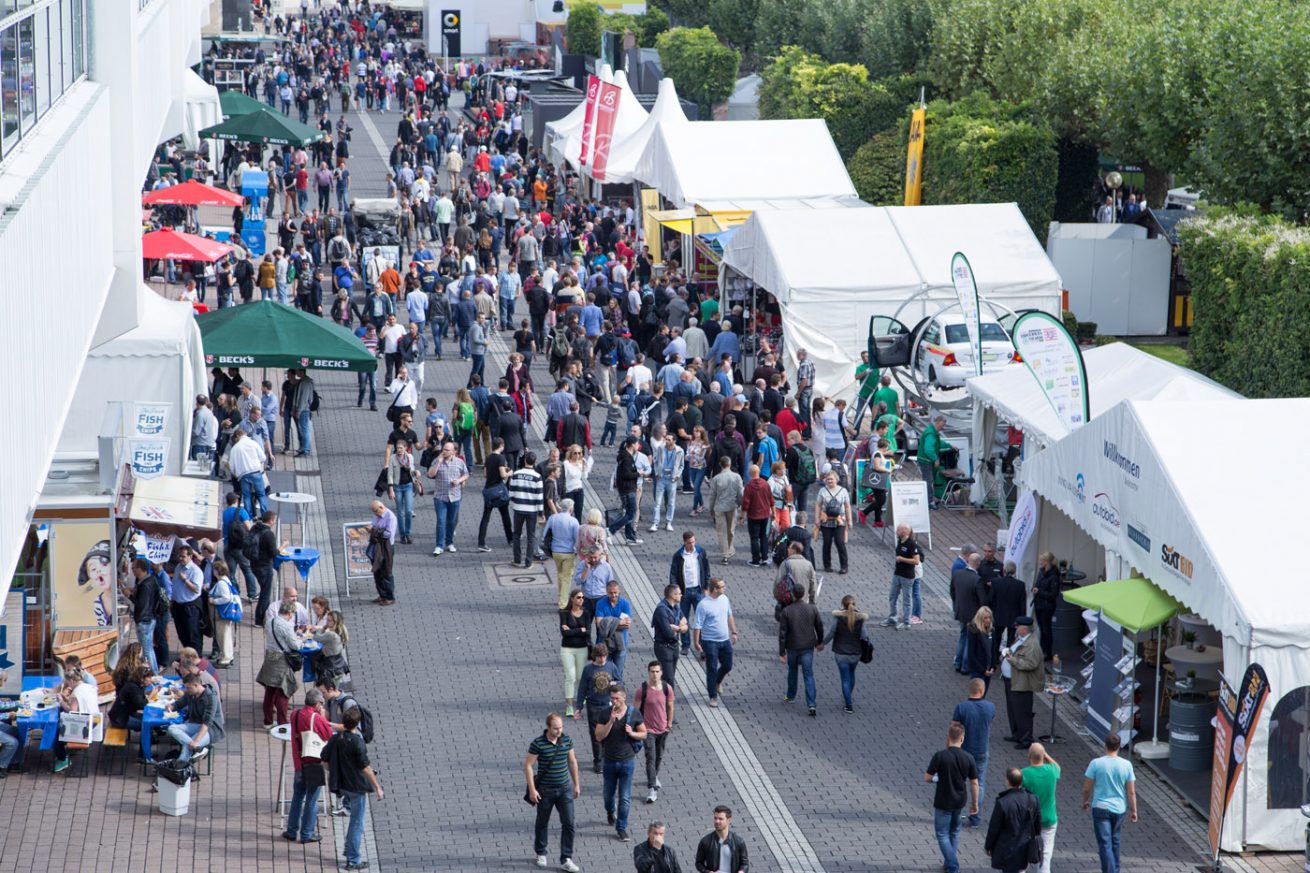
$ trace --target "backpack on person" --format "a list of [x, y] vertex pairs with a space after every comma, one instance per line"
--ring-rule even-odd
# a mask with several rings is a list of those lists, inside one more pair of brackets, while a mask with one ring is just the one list
[[794, 480], [795, 485], [808, 485], [817, 481], [817, 462], [813, 452], [806, 446], [797, 444], [796, 449], [798, 458]]
[[849, 476], [846, 468], [843, 462], [833, 459], [830, 463], [830, 467], [831, 471], [836, 473], [838, 477], [838, 483], [841, 488], [849, 489]]
[[799, 601], [803, 594], [797, 581], [791, 571], [790, 567], [785, 567], [775, 584], [774, 591], [775, 602], [781, 607], [785, 607]]
[[156, 621], [165, 619], [170, 615], [171, 607], [171, 601], [166, 588], [159, 579], [157, 575], [154, 577], [157, 589], [157, 595], [153, 617]]
[[568, 358], [570, 351], [570, 344], [568, 338], [566, 329], [562, 326], [557, 326], [554, 330], [551, 339], [551, 357], [562, 360]]
[[[635, 701], [638, 709], [645, 720], [649, 721], [649, 718], [645, 712], [645, 705], [648, 699], [648, 694], [649, 690], [647, 681], [643, 681], [637, 693]], [[669, 696], [672, 692], [671, 686], [665, 681], [663, 688], [663, 696], [662, 703], [667, 708]]]
[[347, 696], [342, 696], [342, 711], [345, 712], [345, 702], [350, 701], [354, 703], [360, 715], [360, 729], [362, 737], [366, 744], [371, 744], [374, 738], [374, 720], [371, 711], [357, 701], [353, 695]]
[[633, 340], [626, 338], [620, 338], [617, 350], [617, 358], [618, 366], [623, 369], [631, 368], [635, 364], [636, 346]]

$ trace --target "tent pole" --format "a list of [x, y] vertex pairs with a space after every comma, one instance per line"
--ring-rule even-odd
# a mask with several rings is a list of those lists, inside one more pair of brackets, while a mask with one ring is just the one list
[[1160, 742], [1158, 738], [1158, 724], [1160, 712], [1161, 692], [1161, 662], [1163, 657], [1161, 625], [1155, 629], [1157, 645], [1157, 653], [1156, 676], [1154, 692], [1153, 735], [1151, 741], [1139, 744], [1135, 750], [1139, 757], [1144, 759], [1155, 760], [1166, 758], [1169, 754], [1169, 744]]

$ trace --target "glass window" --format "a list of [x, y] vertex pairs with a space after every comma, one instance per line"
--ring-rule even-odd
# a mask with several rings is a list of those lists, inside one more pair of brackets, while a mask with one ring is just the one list
[[72, 10], [73, 42], [73, 78], [78, 78], [85, 75], [85, 27], [84, 4], [83, 0], [71, 0]]
[[61, 91], [67, 90], [72, 84], [75, 76], [73, 66], [73, 47], [74, 32], [72, 22], [72, 0], [61, 0], [58, 7], [60, 20], [59, 35], [59, 53], [60, 87]]
[[18, 87], [17, 27], [13, 26], [0, 32], [0, 152], [7, 153], [17, 141], [19, 128]]
[[50, 7], [39, 9], [33, 16], [34, 28], [35, 83], [36, 105], [38, 116], [44, 115], [52, 104], [51, 47], [49, 38], [48, 15]]
[[1269, 724], [1267, 790], [1267, 804], [1269, 809], [1296, 809], [1310, 800], [1310, 687], [1300, 687], [1285, 695], [1274, 708]]
[[33, 21], [30, 17], [18, 22], [18, 49], [20, 130], [25, 133], [36, 123], [35, 73]]

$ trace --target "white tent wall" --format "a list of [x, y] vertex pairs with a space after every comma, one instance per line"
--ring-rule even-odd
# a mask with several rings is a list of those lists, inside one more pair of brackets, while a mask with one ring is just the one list
[[74, 395], [71, 414], [59, 440], [57, 452], [96, 452], [100, 425], [106, 403], [118, 401], [129, 403], [137, 400], [166, 401], [174, 404], [167, 434], [172, 446], [166, 473], [178, 474], [188, 451], [191, 432], [191, 416], [197, 394], [206, 393], [206, 372], [201, 338], [190, 304], [168, 301], [143, 285], [140, 289], [142, 318], [138, 327], [90, 350]]
[[[1223, 471], [1212, 442], [1197, 438], [1224, 421], [1225, 439], [1239, 444], [1259, 439], [1266, 422], [1276, 420], [1287, 433], [1310, 429], [1310, 399], [1212, 401], [1125, 401], [1024, 462], [1023, 482], [1076, 522], [1078, 527], [1221, 632], [1224, 639], [1224, 676], [1236, 684], [1252, 658], [1266, 669], [1272, 690], [1263, 721], [1249, 747], [1247, 770], [1224, 825], [1223, 849], [1234, 852], [1255, 848], [1289, 851], [1304, 846], [1304, 822], [1297, 809], [1269, 809], [1269, 749], [1274, 707], [1286, 695], [1310, 684], [1310, 602], [1299, 594], [1284, 565], [1281, 550], [1250, 552], [1250, 541], [1234, 525], [1258, 532], [1262, 542], [1293, 545], [1304, 536], [1302, 520], [1287, 508], [1287, 496], [1310, 490], [1310, 466], [1296, 461], [1251, 471]], [[1276, 766], [1291, 766], [1284, 757]]]
[[[633, 94], [625, 72], [620, 70], [612, 74], [612, 84], [620, 88], [619, 99], [612, 134], [612, 143], [620, 142], [636, 134], [650, 115]], [[581, 122], [562, 136], [558, 136], [551, 141], [552, 157], [576, 170], [581, 166], [584, 172], [591, 164], [583, 165], [579, 163], [583, 141], [582, 135], [585, 119], [585, 98], [582, 104], [584, 116]], [[589, 155], [594, 152], [595, 144], [594, 140], [588, 146]], [[565, 122], [574, 117], [571, 113], [559, 123]], [[548, 135], [551, 128], [548, 124]]]
[[[575, 108], [562, 118], [547, 124], [543, 138], [543, 150], [553, 163], [563, 166], [565, 162], [565, 147], [570, 137], [576, 137], [580, 143], [581, 132], [585, 122], [586, 110], [586, 95], [584, 90], [581, 100]], [[601, 65], [595, 74], [604, 82], [610, 82], [614, 79], [612, 69], [607, 65]]]
[[[671, 127], [689, 123], [679, 102], [674, 81], [666, 76], [659, 82], [657, 98], [650, 112], [637, 130], [620, 138], [616, 135], [609, 154], [604, 180], [606, 184], [629, 183], [633, 181], [636, 167], [647, 144], [658, 128]], [[591, 166], [587, 165], [584, 169], [584, 174], [590, 176]]]

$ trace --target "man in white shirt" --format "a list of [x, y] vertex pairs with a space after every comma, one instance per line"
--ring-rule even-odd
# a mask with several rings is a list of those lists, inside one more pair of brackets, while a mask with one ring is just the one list
[[384, 354], [385, 368], [384, 382], [390, 384], [402, 363], [402, 359], [398, 346], [399, 341], [405, 337], [406, 330], [398, 324], [396, 317], [393, 313], [387, 317], [386, 324], [379, 333], [379, 341]]
[[645, 356], [639, 353], [636, 357], [636, 363], [628, 370], [628, 380], [639, 392], [644, 386], [648, 391], [653, 387], [654, 377], [652, 371], [645, 363]]
[[719, 577], [711, 577], [706, 587], [707, 596], [698, 605], [692, 627], [692, 647], [699, 653], [704, 653], [707, 689], [711, 707], [718, 707], [722, 683], [733, 667], [733, 648], [738, 636], [731, 607], [725, 592], [727, 582]]
[[214, 455], [218, 433], [218, 421], [209, 407], [210, 403], [208, 397], [202, 394], [197, 396], [195, 410], [193, 415], [191, 443], [189, 457], [194, 460], [200, 454]]
[[238, 428], [233, 431], [229, 452], [229, 465], [233, 476], [240, 484], [243, 505], [252, 517], [262, 514], [266, 508], [266, 499], [264, 481], [264, 471], [268, 458], [258, 440], [247, 436], [243, 430]]
[[387, 387], [388, 392], [396, 396], [394, 403], [397, 413], [396, 421], [402, 413], [407, 412], [412, 414], [417, 405], [418, 394], [416, 386], [413, 381], [409, 379], [407, 369], [403, 363], [397, 367], [395, 378]]

